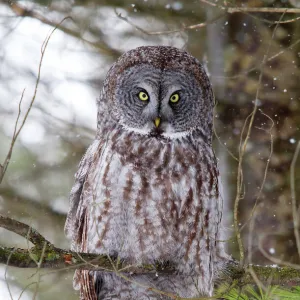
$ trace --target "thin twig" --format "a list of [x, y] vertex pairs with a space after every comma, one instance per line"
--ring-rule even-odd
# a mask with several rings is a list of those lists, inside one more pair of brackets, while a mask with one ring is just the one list
[[[16, 15], [20, 17], [30, 17], [50, 26], [60, 30], [65, 33], [80, 40], [90, 46], [100, 50], [103, 54], [110, 55], [117, 57], [121, 54], [119, 51], [112, 49], [101, 40], [101, 42], [93, 42], [88, 40], [81, 36], [81, 35], [80, 31], [76, 31], [64, 26], [60, 26], [61, 24], [58, 25], [54, 22], [50, 20], [37, 11], [30, 9], [27, 8], [16, 1], [6, 1], [11, 3], [9, 7], [15, 14]], [[69, 19], [73, 21], [74, 22], [73, 18], [69, 16], [64, 19], [64, 20]]]
[[282, 260], [274, 257], [270, 255], [263, 249], [262, 244], [261, 242], [264, 236], [262, 236], [259, 241], [258, 246], [259, 251], [262, 253], [264, 257], [268, 259], [272, 262], [278, 265], [281, 265], [292, 268], [296, 270], [300, 270], [300, 265], [295, 264], [285, 261]]
[[[270, 149], [269, 156], [268, 156], [264, 172], [264, 174], [262, 182], [253, 207], [248, 219], [248, 221], [247, 219], [241, 228], [240, 227], [241, 232], [246, 226], [253, 216], [259, 200], [263, 190], [267, 176], [268, 170], [269, 170], [269, 166], [273, 152], [274, 141], [273, 138], [272, 130], [274, 126], [274, 122], [272, 118], [266, 114], [260, 109], [259, 108], [260, 113], [267, 117], [271, 121], [271, 125], [270, 129], [266, 130], [262, 128], [260, 128], [258, 129], [264, 130], [270, 134]], [[251, 261], [248, 262], [251, 263]]]
[[26, 290], [32, 285], [36, 283], [34, 282], [30, 282], [32, 283], [27, 284], [23, 289], [18, 298], [18, 300], [21, 300], [21, 298]]
[[251, 13], [249, 12], [266, 13], [283, 13], [285, 14], [296, 13], [296, 14], [300, 13], [300, 8], [284, 8], [264, 7], [228, 7], [224, 6], [211, 2], [207, 0], [199, 0], [199, 1], [214, 7], [217, 7], [229, 13], [233, 13], [244, 12]]
[[[211, 75], [211, 77], [216, 78], [234, 79], [238, 78], [242, 76], [247, 76], [249, 73], [254, 71], [258, 69], [257, 65], [243, 72], [240, 72], [239, 74], [231, 76], [225, 76], [215, 75]], [[275, 54], [269, 58], [267, 59], [266, 63], [271, 61], [277, 57], [285, 53], [286, 51], [287, 50], [292, 48], [298, 44], [300, 43], [300, 39], [298, 39], [298, 40], [289, 46]]]
[[19, 120], [21, 112], [21, 105], [23, 100], [25, 89], [24, 89], [21, 95], [21, 97], [19, 101], [18, 109], [18, 113], [17, 118], [15, 123], [13, 135], [8, 153], [2, 165], [0, 163], [0, 185], [2, 181], [5, 173], [9, 164], [12, 154], [14, 145], [16, 140], [18, 136], [17, 129], [17, 127]]
[[[261, 64], [257, 90], [256, 89], [256, 94], [255, 98], [254, 105], [251, 115], [246, 136], [242, 144], [239, 149], [239, 160], [237, 176], [237, 188], [236, 197], [234, 203], [234, 226], [238, 244], [239, 248], [240, 258], [240, 265], [242, 266], [244, 263], [244, 249], [243, 242], [241, 236], [239, 227], [238, 212], [239, 203], [241, 198], [241, 189], [243, 181], [242, 176], [242, 165], [243, 159], [251, 132], [254, 121], [255, 116], [258, 108], [259, 94], [261, 87], [262, 78], [263, 74], [263, 70], [271, 47], [271, 42], [274, 38], [277, 29], [279, 25], [278, 23], [274, 29], [271, 39], [269, 43], [268, 48], [264, 56]], [[280, 20], [284, 17], [284, 13], [280, 16]], [[241, 135], [242, 137], [243, 131]]]
[[291, 14], [289, 13], [295, 14], [299, 14], [300, 12], [300, 8], [282, 8], [264, 7], [229, 7], [228, 9], [227, 7], [227, 12], [230, 13], [246, 12], [251, 13], [249, 12], [262, 13], [278, 13]]
[[133, 23], [128, 18], [123, 16], [115, 10], [115, 13], [118, 18], [124, 21], [132, 26], [136, 29], [144, 34], [149, 35], [156, 35], [171, 34], [181, 32], [188, 30], [192, 30], [202, 28], [214, 23], [218, 20], [225, 16], [225, 14], [218, 15], [218, 16], [212, 19], [205, 22], [200, 23], [188, 26], [183, 26], [182, 28], [178, 29], [162, 31], [147, 31]]
[[[221, 139], [216, 130], [215, 123], [215, 116], [213, 119], [213, 130], [216, 137], [221, 146], [223, 147], [234, 160], [238, 161], [238, 158], [227, 148], [225, 144]], [[216, 110], [216, 106], [215, 105], [214, 110]]]
[[23, 119], [21, 124], [18, 129], [17, 129], [20, 116], [21, 112], [21, 106], [25, 90], [26, 89], [23, 90], [20, 101], [19, 102], [18, 115], [15, 124], [14, 131], [10, 147], [7, 155], [4, 161], [3, 165], [0, 165], [0, 185], [2, 181], [10, 161], [15, 143], [20, 133], [24, 126], [36, 98], [36, 96], [40, 80], [41, 73], [41, 69], [45, 52], [49, 41], [55, 31], [65, 20], [69, 18], [70, 17], [66, 17], [59, 23], [55, 26], [55, 27], [45, 39], [41, 48], [41, 57], [39, 62], [37, 78], [36, 80], [34, 92], [29, 105]]
[[45, 252], [47, 247], [47, 243], [45, 241], [44, 243], [44, 247], [43, 245], [42, 253], [38, 262], [37, 267], [37, 273], [38, 279], [37, 279], [35, 291], [33, 296], [33, 300], [35, 300], [36, 299], [39, 288], [41, 278], [40, 273], [40, 271], [44, 257], [45, 257]]
[[259, 279], [257, 275], [253, 269], [252, 267], [249, 267], [247, 270], [251, 275], [255, 282], [257, 286], [264, 290], [266, 292], [267, 289]]
[[211, 2], [207, 0], [200, 0], [200, 2], [204, 3], [213, 7], [215, 7], [230, 14], [237, 13], [243, 13], [251, 17], [252, 18], [257, 19], [263, 22], [271, 24], [282, 24], [294, 22], [300, 19], [300, 17], [297, 17], [289, 20], [281, 21], [283, 20], [275, 21], [270, 21], [266, 19], [254, 16], [250, 13], [285, 13], [289, 14], [293, 13], [297, 14], [300, 13], [300, 9], [296, 8], [281, 8], [259, 7], [233, 7], [223, 6], [216, 3]]
[[299, 225], [299, 219], [297, 205], [295, 187], [295, 167], [298, 157], [300, 149], [300, 141], [299, 141], [296, 148], [291, 165], [290, 170], [290, 185], [291, 189], [292, 207], [293, 217], [294, 229], [294, 233], [299, 257], [300, 259], [300, 244]]
[[15, 250], [11, 250], [11, 251], [7, 259], [6, 267], [5, 269], [4, 278], [6, 283], [7, 289], [9, 293], [11, 300], [13, 300], [13, 295], [12, 297], [11, 289], [10, 289], [7, 277], [7, 273], [9, 265], [10, 260], [14, 251]]

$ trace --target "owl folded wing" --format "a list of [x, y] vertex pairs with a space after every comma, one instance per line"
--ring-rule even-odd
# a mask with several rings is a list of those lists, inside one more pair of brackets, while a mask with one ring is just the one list
[[73, 247], [77, 236], [79, 228], [82, 224], [81, 223], [84, 218], [84, 213], [88, 204], [83, 202], [86, 202], [86, 197], [82, 197], [82, 192], [84, 184], [89, 173], [93, 162], [98, 153], [101, 152], [101, 146], [102, 144], [100, 140], [95, 140], [89, 147], [80, 162], [78, 170], [75, 176], [75, 182], [72, 188], [69, 199], [70, 203], [69, 209], [65, 225], [65, 233], [68, 238], [72, 239]]

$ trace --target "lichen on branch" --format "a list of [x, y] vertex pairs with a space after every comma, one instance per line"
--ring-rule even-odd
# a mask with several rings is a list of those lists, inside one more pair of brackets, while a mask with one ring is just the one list
[[[22, 268], [37, 268], [37, 261], [41, 261], [40, 268], [46, 268], [59, 270], [68, 268], [92, 270], [100, 270], [108, 272], [118, 272], [126, 274], [147, 274], [151, 273], [164, 274], [173, 274], [177, 272], [175, 266], [172, 262], [164, 263], [158, 263], [146, 265], [130, 265], [125, 260], [121, 260], [116, 257], [110, 257], [106, 255], [100, 255], [88, 253], [80, 253], [55, 247], [44, 237], [37, 231], [28, 225], [5, 216], [0, 215], [0, 227], [17, 234], [23, 237], [32, 243], [33, 247], [26, 249], [4, 247], [0, 246], [0, 264]], [[235, 281], [240, 286], [255, 283], [250, 273], [246, 270], [251, 267], [258, 276], [260, 281], [266, 282], [272, 277], [272, 283], [284, 285], [296, 284], [300, 284], [300, 268], [272, 266], [261, 266], [257, 265], [245, 266], [242, 270], [236, 261], [233, 260], [228, 262], [222, 273], [217, 275], [219, 282], [226, 282], [230, 284]]]

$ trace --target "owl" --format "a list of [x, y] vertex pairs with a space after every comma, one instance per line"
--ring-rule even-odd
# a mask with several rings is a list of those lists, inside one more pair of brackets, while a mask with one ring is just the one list
[[80, 290], [81, 299], [130, 300], [145, 300], [172, 299], [176, 296], [185, 298], [212, 295], [215, 275], [220, 268], [226, 256], [220, 238], [220, 228], [222, 212], [222, 193], [217, 163], [212, 147], [213, 94], [209, 79], [199, 61], [186, 52], [173, 47], [161, 46], [147, 46], [134, 49], [122, 55], [109, 70], [99, 99], [97, 103], [98, 108], [96, 137], [81, 161], [70, 196], [70, 206], [65, 227], [66, 234], [72, 241], [71, 249], [75, 251], [102, 254], [120, 258], [131, 264], [153, 264], [158, 261], [172, 263], [177, 269], [176, 274], [121, 274], [102, 271], [79, 271], [75, 274], [74, 283]]

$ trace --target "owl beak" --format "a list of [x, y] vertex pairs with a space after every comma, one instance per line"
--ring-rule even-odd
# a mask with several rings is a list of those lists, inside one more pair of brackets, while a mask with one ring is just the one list
[[156, 127], [159, 127], [161, 119], [158, 117], [156, 119], [155, 117], [154, 123]]

